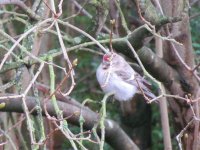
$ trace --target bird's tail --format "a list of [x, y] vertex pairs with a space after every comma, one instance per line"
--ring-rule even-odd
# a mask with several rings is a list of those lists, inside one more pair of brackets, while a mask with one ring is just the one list
[[[139, 87], [140, 85], [139, 90], [141, 93], [141, 94], [145, 94], [145, 96], [147, 96], [150, 100], [156, 98], [156, 96], [150, 91], [149, 87], [146, 86], [146, 82], [145, 85], [143, 81], [143, 83], [141, 82], [139, 82]], [[150, 84], [149, 85], [150, 87]], [[141, 88], [141, 89], [140, 90], [140, 88]]]
[[151, 92], [146, 90], [144, 92], [145, 96], [146, 96], [151, 100], [157, 97]]

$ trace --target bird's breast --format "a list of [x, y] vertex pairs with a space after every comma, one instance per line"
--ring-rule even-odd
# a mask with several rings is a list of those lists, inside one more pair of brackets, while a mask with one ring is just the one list
[[115, 92], [114, 96], [117, 100], [122, 101], [130, 100], [135, 94], [137, 89], [136, 87], [124, 81], [115, 74], [110, 73], [112, 74], [108, 75], [107, 74], [107, 78], [104, 78], [104, 83], [101, 85], [105, 85], [102, 88], [105, 93]]

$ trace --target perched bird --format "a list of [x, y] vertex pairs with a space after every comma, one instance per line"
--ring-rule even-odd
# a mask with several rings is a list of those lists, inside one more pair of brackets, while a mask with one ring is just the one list
[[147, 86], [151, 85], [141, 76], [136, 72], [133, 69], [126, 61], [123, 57], [114, 52], [112, 53], [104, 54], [102, 62], [99, 66], [96, 72], [96, 76], [99, 83], [103, 91], [106, 93], [114, 92], [114, 97], [116, 100], [123, 101], [127, 101], [132, 99], [136, 93], [142, 94], [151, 99], [157, 97], [152, 93], [151, 93]]

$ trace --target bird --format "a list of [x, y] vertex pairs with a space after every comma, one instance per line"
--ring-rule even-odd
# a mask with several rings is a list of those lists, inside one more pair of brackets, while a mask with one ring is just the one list
[[149, 99], [153, 99], [157, 97], [152, 93], [148, 87], [149, 86], [150, 86], [149, 82], [132, 68], [124, 58], [118, 54], [114, 52], [110, 52], [103, 55], [102, 61], [98, 68], [97, 67], [96, 74], [97, 80], [99, 83], [102, 89], [105, 94], [113, 92], [114, 94], [114, 98], [119, 101], [128, 101], [132, 99], [135, 95], [136, 93], [141, 94], [145, 97]]

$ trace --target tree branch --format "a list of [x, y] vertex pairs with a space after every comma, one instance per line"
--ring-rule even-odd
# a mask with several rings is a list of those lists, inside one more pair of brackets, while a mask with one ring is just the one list
[[[179, 82], [179, 77], [178, 73], [174, 70], [164, 61], [160, 58], [155, 55], [150, 49], [145, 48], [139, 49], [144, 45], [144, 41], [145, 37], [147, 37], [151, 35], [150, 31], [148, 30], [147, 29], [145, 25], [136, 29], [130, 34], [127, 36], [120, 39], [113, 39], [113, 46], [115, 50], [124, 54], [127, 56], [134, 58], [132, 52], [127, 45], [126, 41], [128, 38], [128, 40], [137, 51], [138, 49], [138, 54], [140, 58], [147, 70], [148, 71], [157, 79], [165, 84], [165, 86], [169, 87], [172, 89], [169, 91], [174, 91], [174, 89], [180, 89], [177, 91], [181, 91], [180, 93], [173, 93], [183, 95], [183, 91], [182, 91], [181, 86]], [[26, 65], [27, 64], [23, 62], [19, 62], [17, 63], [16, 62], [9, 64], [5, 64], [0, 72], [1, 73], [2, 73], [11, 69], [17, 68], [22, 65]], [[63, 54], [57, 51], [50, 51], [52, 52], [40, 56], [40, 59], [45, 60], [47, 59], [47, 56], [52, 55], [53, 57]], [[84, 45], [80, 44], [80, 47], [86, 47], [91, 45], [91, 42], [87, 42], [89, 43], [87, 44], [84, 43]], [[99, 43], [105, 43], [109, 44], [109, 40], [102, 40], [104, 41], [99, 41]], [[37, 60], [35, 60], [27, 63], [30, 65], [37, 63]], [[79, 48], [79, 45], [67, 49], [71, 50]], [[92, 44], [96, 44], [94, 41]], [[165, 70], [162, 69], [165, 68]]]
[[[80, 107], [70, 104], [59, 101], [57, 102], [59, 107], [63, 112], [63, 117], [69, 117], [67, 121], [77, 126], [79, 126], [79, 121], [80, 113], [82, 113], [82, 115], [85, 121], [83, 125], [85, 129], [90, 130], [98, 123], [99, 119], [99, 115], [96, 113], [85, 107]], [[139, 149], [128, 136], [121, 128], [117, 123], [111, 120], [107, 119], [105, 121], [105, 134], [106, 142], [110, 144], [114, 149], [119, 150], [123, 149], [124, 150], [137, 150]], [[5, 112], [11, 112], [24, 113], [23, 107], [22, 104], [22, 99], [20, 98], [3, 98], [5, 99], [0, 99], [0, 103], [3, 104], [4, 102], [5, 106], [6, 107], [1, 108], [0, 111]], [[28, 109], [30, 110], [34, 109], [36, 105], [35, 101], [33, 97], [26, 97], [26, 101]], [[52, 116], [56, 116], [56, 113], [50, 101], [49, 100], [46, 104], [47, 109], [48, 113]], [[44, 108], [44, 104], [41, 104], [42, 110], [43, 115], [45, 115]], [[37, 115], [37, 111], [35, 109], [32, 113], [33, 115]], [[99, 135], [101, 131], [98, 127], [97, 131]]]
[[28, 7], [24, 4], [25, 3], [19, 0], [1, 0], [0, 3], [0, 5], [6, 5], [11, 4], [19, 6], [25, 13], [27, 13], [28, 16], [31, 16], [29, 17], [35, 20], [39, 20], [38, 21], [42, 18], [39, 16]]

